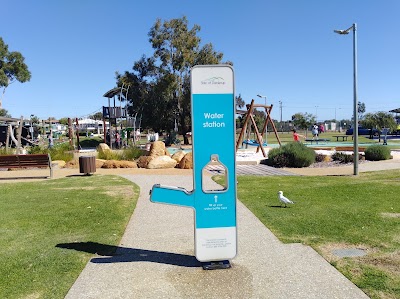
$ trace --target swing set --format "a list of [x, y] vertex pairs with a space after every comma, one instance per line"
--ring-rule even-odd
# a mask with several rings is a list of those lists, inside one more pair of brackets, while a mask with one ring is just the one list
[[[268, 123], [270, 122], [274, 132], [279, 145], [282, 145], [280, 140], [274, 123], [271, 118], [271, 112], [273, 107], [272, 103], [269, 107], [268, 105], [256, 104], [254, 103], [254, 99], [252, 99], [251, 104], [246, 105], [247, 110], [236, 110], [236, 114], [246, 115], [244, 123], [236, 143], [236, 152], [238, 151], [240, 144], [247, 143], [253, 145], [257, 145], [256, 153], [258, 153], [260, 149], [265, 159], [267, 156], [263, 147], [263, 134], [265, 133]], [[261, 135], [259, 131], [254, 118], [254, 108], [264, 108], [266, 114], [266, 118], [263, 125], [262, 133]], [[256, 135], [256, 140], [251, 143], [243, 141], [245, 134], [248, 137], [250, 137], [252, 127]], [[246, 139], [249, 140], [249, 138]]]

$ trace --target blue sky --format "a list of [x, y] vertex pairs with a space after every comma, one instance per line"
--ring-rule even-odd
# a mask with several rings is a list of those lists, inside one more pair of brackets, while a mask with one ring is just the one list
[[148, 32], [158, 18], [165, 20], [187, 16], [190, 26], [197, 24], [201, 26], [199, 34], [203, 44], [211, 42], [216, 50], [224, 53], [224, 59], [234, 62], [236, 92], [248, 103], [254, 98], [259, 104], [265, 102], [256, 94], [266, 95], [268, 104], [274, 104], [272, 115], [274, 119], [280, 119], [279, 100], [283, 102], [282, 111], [283, 121], [288, 119], [296, 112], [306, 112], [317, 115], [318, 120], [350, 118], [352, 114], [353, 92], [353, 52], [352, 34], [345, 36], [334, 34], [333, 29], [346, 29], [356, 22], [358, 27], [358, 99], [365, 103], [367, 112], [386, 111], [400, 107], [400, 0], [358, 0], [354, 1], [288, 0], [223, 1], [155, 0], [142, 1], [126, 0], [71, 0], [67, 1], [39, 0], [0, 0], [1, 16], [0, 35], [11, 51], [18, 51], [22, 53], [32, 75], [31, 81], [23, 84], [16, 82], [8, 87], [3, 98], [3, 107], [14, 117], [35, 115], [41, 118], [82, 117], [98, 111], [108, 100], [102, 94], [116, 86], [115, 73], [130, 70], [135, 62], [144, 54], [150, 56], [153, 52], [148, 39]]

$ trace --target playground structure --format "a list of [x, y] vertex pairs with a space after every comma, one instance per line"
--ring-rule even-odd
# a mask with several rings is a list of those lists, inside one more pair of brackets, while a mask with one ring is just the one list
[[[263, 136], [266, 131], [267, 126], [270, 121], [274, 132], [279, 145], [282, 145], [280, 140], [274, 123], [271, 118], [271, 113], [273, 106], [272, 104], [270, 105], [255, 104], [253, 98], [250, 104], [246, 105], [247, 110], [236, 110], [236, 114], [246, 115], [244, 123], [236, 143], [236, 151], [238, 151], [240, 144], [248, 142], [243, 140], [245, 135], [248, 137], [247, 140], [250, 140], [251, 129], [253, 128], [256, 136], [256, 140], [251, 145], [257, 145], [256, 153], [258, 153], [260, 149], [265, 159], [267, 156], [263, 147], [264, 143], [263, 142]], [[266, 116], [263, 126], [262, 133], [261, 135], [258, 129], [254, 117], [254, 108], [263, 108], [265, 112]]]
[[14, 143], [16, 150], [18, 154], [23, 152], [23, 146], [30, 145], [34, 144], [33, 140], [27, 137], [32, 136], [33, 131], [29, 129], [33, 127], [28, 128], [24, 126], [24, 119], [22, 115], [20, 119], [16, 118], [0, 117], [0, 121], [3, 125], [0, 125], [0, 147], [4, 146], [6, 149], [11, 148], [13, 143]]
[[[132, 117], [128, 117], [127, 105], [124, 107], [122, 107], [122, 101], [127, 101], [128, 97], [129, 86], [125, 89], [124, 84], [120, 87], [116, 87], [106, 92], [103, 96], [108, 98], [108, 106], [102, 106], [103, 122], [103, 127], [106, 128], [106, 119], [108, 119], [109, 125], [109, 131], [104, 129], [104, 142], [108, 144], [112, 150], [113, 145], [117, 144], [117, 137], [116, 139], [117, 132], [121, 131], [121, 140], [124, 140], [127, 145], [130, 138], [134, 144], [139, 141], [135, 137], [135, 133], [138, 128], [140, 131], [141, 119], [141, 115], [138, 120], [138, 112]], [[116, 96], [119, 100], [119, 106], [116, 105]], [[111, 106], [111, 99], [113, 99], [113, 106]], [[125, 120], [124, 126], [122, 120]]]

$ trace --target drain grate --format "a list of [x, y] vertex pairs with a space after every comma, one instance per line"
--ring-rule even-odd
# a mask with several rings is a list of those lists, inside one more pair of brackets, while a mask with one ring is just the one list
[[364, 256], [367, 254], [365, 250], [359, 249], [353, 249], [349, 248], [351, 249], [340, 249], [332, 250], [332, 252], [335, 256], [342, 257], [357, 257]]

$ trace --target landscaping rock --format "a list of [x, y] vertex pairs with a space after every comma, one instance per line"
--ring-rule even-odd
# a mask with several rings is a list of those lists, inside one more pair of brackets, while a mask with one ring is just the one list
[[101, 159], [97, 159], [96, 157], [96, 168], [102, 168], [102, 167], [104, 164], [106, 160]]
[[191, 152], [189, 153], [187, 153], [182, 159], [179, 164], [179, 168], [184, 169], [193, 169], [193, 156]]
[[154, 142], [153, 142], [150, 148], [150, 152], [149, 156], [154, 157], [168, 155], [166, 151], [165, 144], [164, 142], [160, 141], [156, 141]]
[[138, 168], [137, 163], [135, 161], [131, 161], [123, 160], [125, 161], [120, 161], [120, 163], [119, 167], [122, 168]]
[[104, 156], [106, 152], [110, 152], [111, 150], [107, 144], [105, 143], [100, 143], [97, 148], [98, 155], [99, 154], [104, 154]]
[[52, 166], [57, 169], [64, 168], [66, 166], [66, 162], [62, 160], [56, 160], [52, 161]]
[[150, 160], [147, 166], [148, 169], [158, 169], [173, 168], [175, 167], [177, 163], [176, 160], [173, 159], [166, 155], [162, 155], [164, 156], [157, 156]]
[[147, 167], [149, 163], [153, 158], [154, 157], [148, 156], [140, 156], [136, 162], [138, 167], [141, 168], [147, 168]]
[[137, 163], [133, 161], [128, 161], [124, 160], [118, 161], [120, 160], [105, 160], [101, 168], [137, 168]]
[[172, 155], [172, 157], [171, 158], [177, 161], [178, 165], [182, 159], [185, 155], [186, 153], [181, 150], [176, 152]]
[[114, 160], [106, 160], [102, 166], [102, 168], [109, 168], [107, 169], [114, 168], [119, 168], [120, 166], [120, 161]]
[[79, 168], [79, 161], [76, 159], [74, 159], [66, 163], [65, 167], [70, 168]]

